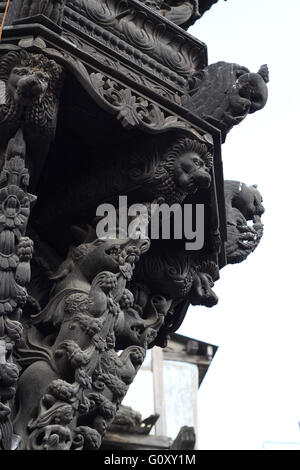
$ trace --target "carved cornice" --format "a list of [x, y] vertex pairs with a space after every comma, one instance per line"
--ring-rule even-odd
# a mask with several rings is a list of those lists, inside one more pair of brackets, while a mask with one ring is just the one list
[[[74, 43], [78, 42], [78, 37], [80, 37], [89, 45], [93, 44], [99, 46], [99, 44], [106, 47], [108, 52], [112, 52], [117, 53], [120, 59], [124, 62], [129, 62], [134, 65], [156, 77], [166, 82], [170, 86], [183, 90], [187, 88], [187, 82], [186, 78], [180, 75], [175, 71], [171, 69], [154, 58], [149, 54], [141, 52], [131, 45], [116, 36], [112, 33], [100, 27], [93, 29], [93, 27], [91, 32], [86, 25], [87, 21], [83, 20], [85, 26], [80, 26], [78, 23], [78, 15], [71, 11], [69, 17], [65, 17], [64, 24], [66, 27], [62, 34], [62, 36]], [[84, 44], [82, 42], [83, 50], [85, 49]], [[73, 33], [73, 37], [70, 37], [70, 33]], [[74, 40], [74, 35], [76, 39]]]
[[[49, 4], [47, 8], [32, 0], [26, 2], [30, 7], [25, 6], [17, 0], [11, 10], [6, 24], [24, 24], [45, 23], [51, 30], [63, 34], [72, 32], [79, 38], [84, 39], [87, 44], [93, 45], [98, 44], [119, 57], [124, 63], [129, 62], [168, 83], [180, 89], [188, 89], [188, 79], [196, 74], [207, 65], [207, 54], [205, 45], [159, 14], [136, 0], [104, 0], [100, 2], [93, 0], [72, 0], [65, 2], [64, 9], [60, 8], [59, 21], [54, 24], [51, 15], [58, 7], [53, 7], [53, 12]], [[49, 16], [46, 12], [49, 7]], [[26, 13], [27, 17], [22, 16]], [[56, 25], [60, 24], [61, 28]]]
[[[90, 35], [103, 36], [103, 29], [112, 33], [119, 38], [119, 47], [124, 48], [124, 40], [126, 46], [133, 46], [135, 50], [135, 55], [139, 56], [138, 51], [151, 57], [182, 77], [191, 77], [207, 64], [206, 47], [202, 42], [196, 40], [174, 25], [135, 0], [118, 1], [114, 0], [106, 0], [100, 3], [93, 0], [87, 2], [83, 0], [69, 0], [66, 5], [64, 12], [64, 19], [71, 19], [76, 23], [78, 29]], [[107, 39], [110, 37], [106, 34]]]
[[[33, 50], [45, 54], [49, 59], [54, 59], [61, 64], [72, 73], [95, 102], [105, 111], [116, 116], [124, 127], [129, 128], [137, 127], [149, 133], [157, 133], [179, 129], [199, 138], [207, 133], [197, 126], [193, 126], [188, 120], [186, 120], [175, 113], [160, 105], [155, 101], [137, 92], [131, 87], [124, 84], [110, 75], [101, 71], [92, 72], [93, 68], [86, 65], [74, 56], [63, 50], [57, 50], [46, 46], [45, 42], [41, 38], [31, 39], [20, 40], [18, 49], [11, 44], [11, 50], [21, 50], [25, 46], [28, 51]], [[5, 49], [0, 48], [0, 55], [2, 51], [6, 53], [9, 48], [5, 46]], [[161, 96], [159, 92], [157, 97]]]
[[[91, 45], [91, 41], [87, 42], [83, 39], [78, 37], [74, 32], [63, 32], [62, 37], [81, 50], [91, 55], [99, 61], [99, 63], [116, 71], [130, 79], [136, 84], [145, 87], [149, 90], [151, 90], [164, 98], [177, 104], [181, 105], [180, 91], [171, 83], [165, 83], [166, 77], [163, 73], [156, 72], [155, 77], [149, 78], [147, 75], [151, 76], [153, 71], [149, 66], [149, 73], [147, 74], [145, 70], [145, 67], [142, 62], [134, 68], [127, 63], [125, 64], [122, 59], [118, 60], [105, 53], [102, 48], [99, 47], [98, 41], [93, 41], [93, 45]], [[130, 54], [127, 54], [125, 50], [123, 56], [128, 56], [130, 59]], [[130, 51], [133, 52], [132, 48]]]

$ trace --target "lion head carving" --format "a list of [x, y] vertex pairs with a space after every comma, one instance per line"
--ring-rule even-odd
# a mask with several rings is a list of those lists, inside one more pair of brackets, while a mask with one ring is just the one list
[[52, 132], [56, 126], [56, 112], [58, 104], [58, 99], [61, 89], [63, 72], [62, 67], [46, 57], [40, 54], [29, 53], [23, 50], [21, 51], [11, 51], [0, 59], [0, 87], [1, 91], [0, 110], [0, 124], [12, 122], [23, 123], [29, 124], [39, 128], [39, 130], [47, 133]]
[[206, 143], [186, 137], [181, 137], [172, 142], [165, 142], [161, 140], [157, 149], [151, 149], [151, 154], [148, 159], [144, 155], [134, 155], [131, 159], [129, 173], [130, 179], [145, 188], [149, 187], [149, 191], [155, 194], [157, 200], [161, 200], [170, 204], [182, 202], [187, 195], [195, 193], [199, 189], [205, 189], [209, 187], [211, 182], [211, 176], [210, 171], [213, 165], [213, 157]]

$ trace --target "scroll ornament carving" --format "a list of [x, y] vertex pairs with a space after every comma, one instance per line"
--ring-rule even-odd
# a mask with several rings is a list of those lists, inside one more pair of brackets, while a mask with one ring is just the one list
[[125, 128], [132, 128], [138, 126], [148, 132], [153, 132], [163, 130], [170, 128], [185, 128], [187, 124], [180, 120], [177, 116], [171, 115], [163, 111], [160, 107], [144, 98], [135, 94], [128, 88], [123, 87], [120, 83], [104, 75], [100, 73], [92, 73], [89, 80], [93, 88], [102, 99], [102, 103], [107, 108], [109, 112], [114, 112], [117, 116], [117, 118]]
[[[110, 58], [103, 54], [103, 51], [99, 52], [99, 50], [77, 37], [76, 35], [69, 32], [63, 32], [63, 37], [70, 42], [83, 49], [84, 51], [97, 58], [98, 61], [105, 66], [122, 73], [123, 75], [132, 80], [133, 83], [137, 83], [144, 86], [148, 89], [155, 91], [159, 95], [165, 98], [178, 104], [180, 104], [180, 99], [179, 95], [170, 90], [168, 90], [167, 86], [158, 85], [155, 80], [151, 80], [142, 74], [134, 72], [131, 68], [127, 67], [119, 61], [115, 59], [114, 60]], [[128, 51], [124, 51], [122, 55], [127, 55]], [[145, 62], [140, 64], [145, 68]], [[164, 81], [167, 79], [163, 76]], [[132, 59], [130, 55], [128, 56]]]
[[23, 0], [21, 6], [19, 14], [19, 18], [24, 18], [40, 14], [44, 15], [55, 23], [59, 25], [61, 24], [63, 16], [63, 11], [66, 0]]
[[[15, 427], [27, 449], [43, 450], [54, 449], [66, 450], [76, 448], [99, 447], [104, 432], [114, 419], [117, 409], [145, 356], [147, 347], [155, 338], [170, 305], [165, 298], [152, 295], [146, 300], [146, 319], [127, 285], [132, 278], [134, 267], [143, 253], [149, 249], [149, 240], [112, 240], [106, 241], [97, 239], [93, 242], [83, 243], [74, 249], [72, 256], [63, 263], [56, 276], [56, 286], [48, 305], [38, 314], [31, 316], [32, 326], [26, 330], [26, 347], [18, 349], [18, 361], [25, 369], [19, 384], [19, 412], [15, 421]], [[47, 338], [43, 339], [43, 329], [47, 324], [58, 331], [52, 346], [47, 345]], [[31, 391], [31, 399], [28, 403], [28, 392], [34, 376], [37, 381], [35, 392]], [[36, 418], [32, 418], [34, 403], [41, 403]], [[122, 347], [123, 351], [119, 356], [115, 350]], [[85, 443], [88, 435], [90, 443]]]
[[160, 63], [153, 65], [155, 69], [164, 66], [170, 68], [176, 81], [176, 73], [185, 78], [192, 75], [203, 66], [204, 51], [194, 44], [187, 43], [184, 37], [171, 27], [146, 14], [144, 10], [138, 9], [136, 4], [128, 2], [105, 1], [100, 3], [93, 0], [71, 0], [66, 3], [65, 16], [66, 22], [71, 21], [78, 28], [95, 38], [104, 35], [99, 25], [115, 35], [110, 41], [117, 43], [123, 48], [136, 48], [135, 57], [145, 53], [145, 59]]
[[[40, 49], [41, 53], [35, 54], [28, 52], [24, 49], [17, 51], [12, 51], [0, 57], [0, 128], [3, 136], [16, 130], [20, 125], [31, 134], [46, 136], [51, 140], [55, 136], [60, 95], [64, 77], [63, 67], [57, 63], [57, 59], [75, 76], [97, 104], [103, 109], [117, 117], [125, 128], [131, 128], [138, 127], [148, 133], [156, 133], [167, 130], [184, 129], [199, 138], [199, 132], [188, 122], [175, 115], [108, 76], [99, 72], [90, 74], [81, 61], [64, 52], [48, 48], [42, 40], [36, 41], [31, 42], [34, 47]], [[21, 41], [27, 46], [31, 45], [29, 41]], [[163, 90], [159, 90], [158, 93], [167, 96]]]
[[[180, 0], [182, 1], [168, 0], [164, 1], [160, 0], [141, 0], [141, 3], [159, 12], [168, 19], [176, 24], [181, 26], [186, 29], [208, 10], [218, 0]], [[61, 25], [65, 3], [71, 5], [75, 2], [65, 0], [23, 0], [18, 17], [23, 18], [40, 14], [43, 14], [57, 24]], [[105, 6], [100, 4], [97, 11], [89, 6], [90, 1], [83, 0], [82, 5], [93, 15], [103, 21], [107, 18], [107, 22], [111, 23], [113, 20], [108, 13], [113, 6], [107, 1]], [[123, 4], [128, 7], [124, 0]]]

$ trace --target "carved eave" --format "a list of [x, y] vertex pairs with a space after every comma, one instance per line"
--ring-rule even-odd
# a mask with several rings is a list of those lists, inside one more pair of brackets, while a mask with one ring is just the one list
[[[51, 29], [52, 23], [44, 17], [40, 15], [39, 22], [5, 27], [1, 42], [0, 53], [2, 54], [12, 49], [10, 45], [20, 46], [34, 52], [42, 52], [65, 65], [66, 63], [76, 68], [74, 61], [82, 61], [90, 72], [97, 70], [107, 72], [113, 77], [120, 79], [126, 84], [156, 100], [162, 105], [164, 105], [189, 121], [193, 122], [192, 112], [182, 105], [181, 97], [185, 95], [189, 86], [185, 77], [181, 85], [179, 76], [175, 77], [176, 73], [169, 68], [165, 71], [160, 67], [161, 74], [156, 72], [150, 59], [150, 71], [148, 72], [143, 59], [138, 65], [134, 60], [127, 59], [123, 52], [119, 55], [112, 48], [106, 49], [97, 41], [90, 40], [89, 44], [83, 43], [77, 35], [72, 43], [69, 37], [65, 37], [56, 33]], [[214, 134], [216, 129], [197, 117], [196, 124], [206, 132]], [[135, 48], [131, 48], [133, 56]], [[170, 81], [167, 80], [170, 73]]]
[[[217, 243], [221, 246], [219, 265], [225, 264], [223, 244], [226, 239], [226, 227], [223, 185], [223, 174], [221, 156], [221, 142], [220, 131], [215, 128], [180, 105], [175, 99], [170, 99], [170, 94], [163, 96], [158, 89], [158, 84], [151, 88], [148, 84], [138, 83], [135, 79], [138, 73], [131, 75], [122, 67], [116, 67], [116, 61], [112, 59], [108, 60], [101, 54], [95, 54], [90, 50], [75, 46], [41, 24], [25, 24], [6, 28], [4, 37], [0, 49], [0, 55], [4, 54], [11, 50], [17, 51], [23, 49], [33, 53], [41, 53], [54, 60], [65, 68], [70, 78], [66, 87], [72, 97], [72, 104], [76, 104], [76, 100], [85, 101], [84, 94], [87, 93], [98, 108], [99, 128], [101, 121], [116, 131], [121, 139], [126, 135], [128, 129], [145, 132], [151, 134], [159, 134], [165, 132], [180, 132], [194, 138], [204, 139], [210, 145], [214, 155], [213, 182], [210, 189], [211, 231], [212, 237], [218, 237]], [[117, 98], [104, 90], [103, 84], [110, 83], [110, 87], [117, 91]], [[71, 86], [76, 86], [76, 90], [81, 89], [80, 93], [70, 91]], [[79, 118], [76, 122], [79, 126], [83, 120]], [[107, 113], [113, 116], [108, 122]], [[64, 115], [58, 121], [65, 122]], [[87, 124], [86, 128], [96, 128]], [[76, 127], [73, 132], [78, 133]]]

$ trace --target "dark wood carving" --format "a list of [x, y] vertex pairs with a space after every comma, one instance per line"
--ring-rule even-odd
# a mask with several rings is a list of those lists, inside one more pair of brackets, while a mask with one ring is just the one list
[[56, 125], [59, 97], [62, 80], [62, 71], [60, 66], [53, 61], [49, 60], [44, 56], [37, 54], [30, 54], [25, 51], [16, 52], [12, 51], [1, 58], [0, 63], [0, 81], [1, 79], [0, 116], [1, 138], [9, 128], [15, 128], [22, 125], [29, 129], [32, 133], [40, 133], [54, 137]]
[[195, 88], [189, 92], [185, 98], [184, 102], [188, 108], [192, 109], [195, 113], [211, 123], [221, 130], [223, 141], [225, 141], [227, 133], [236, 125], [240, 123], [247, 115], [262, 109], [266, 105], [268, 94], [268, 90], [266, 84], [269, 79], [267, 65], [263, 65], [257, 73], [252, 73], [245, 67], [236, 64], [232, 64], [224, 62], [220, 62], [210, 65], [204, 69], [196, 81]]
[[128, 433], [145, 435], [150, 433], [151, 430], [159, 418], [158, 414], [151, 415], [143, 420], [140, 413], [127, 406], [121, 405], [112, 424], [109, 429], [110, 432]]
[[14, 445], [13, 438], [13, 429], [11, 417], [11, 404], [15, 396], [19, 372], [19, 368], [14, 356], [15, 348], [23, 342], [23, 328], [20, 322], [23, 308], [26, 303], [27, 297], [26, 285], [30, 282], [30, 262], [33, 250], [33, 243], [26, 235], [26, 228], [30, 212], [30, 208], [35, 198], [27, 192], [29, 181], [29, 175], [25, 165], [26, 147], [21, 129], [8, 144], [6, 151], [4, 164], [0, 176], [0, 198], [1, 202], [0, 217], [0, 350], [0, 448], [4, 450], [11, 450]]
[[258, 245], [263, 235], [263, 225], [261, 221], [261, 217], [265, 210], [262, 204], [262, 197], [256, 185], [250, 186], [240, 182], [234, 181], [225, 181], [225, 192], [227, 220], [227, 227], [228, 239], [225, 245], [227, 257], [227, 262], [231, 264], [238, 263], [246, 259], [248, 255], [254, 251]]
[[[2, 450], [98, 450], [107, 429], [112, 425], [142, 433], [149, 431], [156, 417], [142, 422], [139, 416], [119, 411], [121, 403], [150, 347], [165, 345], [168, 336], [180, 326], [190, 305], [212, 307], [219, 301], [213, 289], [224, 264], [242, 262], [257, 246], [264, 232], [260, 217], [264, 211], [261, 196], [255, 186], [223, 180], [220, 143], [234, 125], [266, 104], [268, 73], [265, 65], [256, 74], [237, 64], [220, 63], [207, 66], [206, 46], [183, 31], [214, 4], [216, 0], [125, 0], [42, 0], [12, 0], [0, 48], [0, 446]], [[204, 245], [194, 250], [186, 247], [188, 236], [163, 238], [153, 236], [151, 224], [156, 214], [152, 204], [171, 206], [183, 211], [187, 205], [194, 211], [203, 206]], [[108, 204], [117, 212], [113, 229], [106, 238], [98, 235], [99, 204]], [[122, 230], [118, 225], [121, 218], [119, 196], [126, 196], [129, 205], [142, 204], [147, 209], [143, 219], [131, 214]], [[194, 432], [190, 428], [183, 430], [174, 446], [193, 448]], [[145, 237], [133, 237], [128, 228], [140, 220]], [[167, 221], [162, 217], [159, 228]]]

